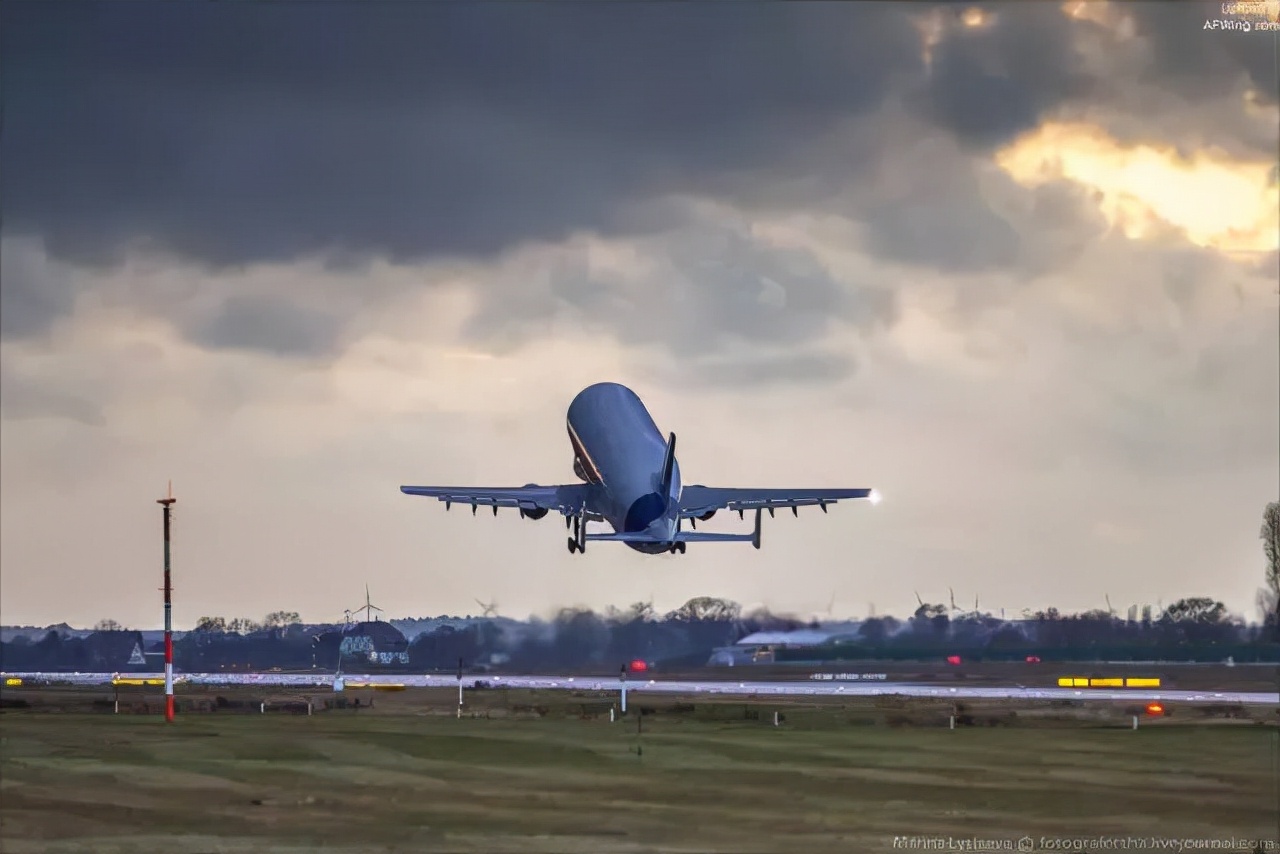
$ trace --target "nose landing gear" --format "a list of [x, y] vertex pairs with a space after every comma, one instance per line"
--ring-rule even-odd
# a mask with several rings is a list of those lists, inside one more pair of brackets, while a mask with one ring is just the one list
[[676, 542], [671, 545], [670, 549], [670, 553], [675, 554], [675, 553], [684, 554], [686, 549], [686, 542]]

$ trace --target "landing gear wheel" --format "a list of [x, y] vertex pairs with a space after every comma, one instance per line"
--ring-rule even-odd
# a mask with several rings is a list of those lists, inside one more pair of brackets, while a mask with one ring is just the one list
[[680, 542], [675, 545], [677, 550], [680, 554], [684, 554], [686, 550], [686, 542]]
[[574, 538], [571, 537], [567, 539], [567, 544], [568, 550], [571, 554], [576, 552], [578, 545]]

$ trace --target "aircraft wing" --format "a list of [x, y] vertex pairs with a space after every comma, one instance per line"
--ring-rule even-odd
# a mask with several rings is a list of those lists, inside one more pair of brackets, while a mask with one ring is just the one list
[[435, 486], [400, 486], [403, 494], [437, 498], [445, 503], [447, 509], [454, 503], [471, 505], [474, 514], [476, 506], [487, 506], [493, 508], [495, 516], [499, 507], [519, 509], [526, 512], [555, 511], [567, 516], [576, 515], [581, 512], [585, 504], [589, 487], [585, 484], [555, 485], [545, 486], [531, 484], [521, 487], [489, 488]]
[[683, 488], [680, 501], [680, 514], [682, 518], [700, 517], [712, 511], [724, 509], [741, 513], [749, 509], [765, 509], [771, 512], [776, 508], [792, 508], [794, 513], [798, 507], [818, 505], [825, 513], [827, 505], [842, 500], [861, 499], [877, 503], [880, 495], [871, 488], [845, 489], [794, 489], [776, 488], [762, 489], [740, 488], [720, 488], [692, 485]]

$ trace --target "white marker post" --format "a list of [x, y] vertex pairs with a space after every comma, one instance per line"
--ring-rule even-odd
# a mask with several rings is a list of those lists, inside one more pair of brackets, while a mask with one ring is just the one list
[[463, 660], [460, 656], [458, 660], [457, 676], [458, 688], [458, 715], [460, 718], [461, 709], [464, 704], [462, 680], [462, 672]]
[[621, 666], [620, 675], [620, 680], [621, 684], [620, 695], [620, 703], [621, 713], [625, 715], [626, 711], [627, 690], [626, 683], [626, 666], [625, 664]]

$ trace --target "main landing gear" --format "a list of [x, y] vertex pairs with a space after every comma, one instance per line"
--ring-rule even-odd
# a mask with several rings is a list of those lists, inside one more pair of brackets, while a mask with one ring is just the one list
[[567, 548], [570, 553], [585, 553], [586, 538], [585, 517], [574, 516], [572, 517], [567, 517], [566, 521], [572, 525], [572, 535], [567, 540]]
[[676, 542], [671, 545], [670, 549], [670, 553], [675, 554], [675, 553], [684, 554], [686, 550], [686, 542]]

